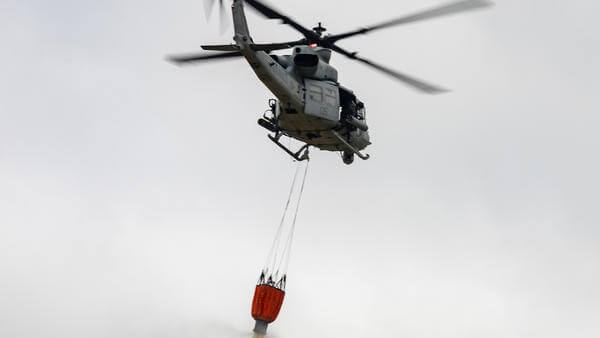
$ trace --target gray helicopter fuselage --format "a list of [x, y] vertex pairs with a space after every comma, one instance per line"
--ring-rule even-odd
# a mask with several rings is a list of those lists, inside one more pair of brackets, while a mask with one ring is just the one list
[[[370, 144], [366, 124], [366, 118], [363, 104], [361, 114], [352, 117], [345, 113], [346, 100], [356, 100], [352, 92], [338, 85], [338, 71], [329, 64], [332, 52], [328, 49], [304, 45], [294, 47], [292, 55], [270, 55], [266, 52], [251, 49], [253, 42], [248, 29], [242, 0], [234, 0], [232, 7], [235, 34], [234, 40], [245, 58], [257, 76], [278, 100], [274, 113], [278, 128], [285, 134], [323, 150], [336, 151], [346, 151], [350, 145], [360, 151]], [[340, 139], [340, 134], [346, 141]]]

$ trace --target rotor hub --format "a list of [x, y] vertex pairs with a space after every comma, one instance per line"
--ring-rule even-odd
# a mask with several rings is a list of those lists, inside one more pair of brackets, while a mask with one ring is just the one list
[[321, 37], [326, 30], [327, 32], [327, 30], [324, 26], [323, 27], [321, 22], [319, 22], [318, 25], [319, 26], [313, 27], [313, 31], [316, 33]]

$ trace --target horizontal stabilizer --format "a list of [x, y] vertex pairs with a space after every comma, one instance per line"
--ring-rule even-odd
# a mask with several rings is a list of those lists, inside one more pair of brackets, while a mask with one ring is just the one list
[[292, 48], [298, 45], [303, 45], [308, 44], [306, 40], [302, 39], [300, 40], [287, 42], [279, 43], [254, 44], [250, 45], [251, 49], [255, 51], [265, 51], [267, 52]]
[[202, 45], [201, 48], [205, 50], [213, 51], [217, 51], [230, 52], [239, 51], [240, 49], [237, 45], [233, 44], [228, 44], [226, 45]]

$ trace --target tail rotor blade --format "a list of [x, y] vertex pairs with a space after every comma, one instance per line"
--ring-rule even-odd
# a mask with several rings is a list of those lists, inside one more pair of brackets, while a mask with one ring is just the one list
[[228, 19], [227, 11], [224, 4], [224, 0], [219, 0], [219, 5], [220, 25], [220, 32], [222, 36], [225, 33], [229, 26], [229, 17]]
[[204, 0], [203, 3], [204, 3], [205, 17], [207, 21], [209, 20], [214, 6], [214, 0]]
[[[229, 26], [229, 19], [227, 13], [227, 11], [224, 0], [218, 0], [219, 14], [219, 23], [220, 31], [221, 35], [224, 34]], [[215, 4], [217, 0], [203, 0], [206, 19], [208, 21], [210, 21], [210, 17], [213, 11]]]

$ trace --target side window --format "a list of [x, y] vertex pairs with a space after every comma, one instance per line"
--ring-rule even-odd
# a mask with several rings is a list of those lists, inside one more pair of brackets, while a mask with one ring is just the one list
[[332, 106], [336, 106], [337, 104], [337, 102], [335, 92], [334, 90], [330, 88], [326, 88], [325, 97], [325, 102], [330, 105]]
[[314, 85], [310, 84], [308, 90], [309, 88], [309, 97], [314, 101], [319, 102], [323, 102], [323, 91], [321, 87]]
[[366, 112], [364, 108], [362, 108], [357, 110], [357, 116], [359, 120], [364, 120], [366, 117]]
[[359, 120], [363, 120], [366, 119], [366, 110], [364, 105], [362, 102], [358, 102], [357, 105], [357, 116]]

